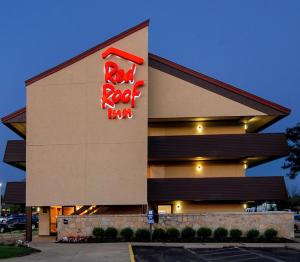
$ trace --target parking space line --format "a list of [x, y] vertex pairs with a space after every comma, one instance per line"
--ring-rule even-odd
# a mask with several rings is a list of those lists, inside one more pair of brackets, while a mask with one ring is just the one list
[[232, 247], [234, 248], [227, 248], [223, 249], [225, 248], [221, 248], [218, 250], [214, 249], [210, 250], [207, 250], [203, 252], [200, 253], [203, 254], [203, 255], [212, 253], [217, 254], [230, 251], [231, 251], [239, 249], [236, 247]]
[[244, 250], [250, 253], [265, 259], [267, 259], [277, 262], [285, 262], [285, 261], [271, 257], [272, 256], [266, 256], [262, 254], [258, 253], [257, 253], [253, 251], [242, 249], [240, 250]]
[[[222, 259], [235, 258], [239, 258], [239, 257], [247, 255], [248, 256], [253, 254], [248, 253], [244, 253], [242, 254], [238, 254], [230, 256], [223, 256], [211, 259], [207, 258], [205, 259], [208, 259], [210, 261], [214, 261]], [[257, 255], [256, 258], [259, 258]]]
[[255, 257], [248, 258], [237, 260], [232, 260], [235, 262], [240, 262], [252, 260], [260, 258], [261, 257], [257, 256]]

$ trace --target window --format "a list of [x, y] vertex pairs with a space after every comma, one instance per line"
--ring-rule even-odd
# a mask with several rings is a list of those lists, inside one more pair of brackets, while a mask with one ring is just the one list
[[171, 214], [172, 212], [172, 205], [158, 205], [158, 214]]

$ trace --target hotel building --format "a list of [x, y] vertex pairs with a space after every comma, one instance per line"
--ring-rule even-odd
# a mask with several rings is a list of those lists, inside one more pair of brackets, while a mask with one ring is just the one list
[[123, 214], [146, 213], [149, 206], [161, 213], [194, 213], [222, 211], [243, 211], [248, 201], [281, 201], [287, 198], [287, 194], [283, 178], [265, 174], [260, 177], [245, 177], [246, 169], [280, 158], [289, 153], [284, 133], [259, 133], [266, 128], [289, 114], [289, 109], [148, 52], [148, 20], [62, 63], [25, 81], [27, 93], [26, 107], [3, 117], [1, 122], [23, 139], [7, 142], [4, 158], [4, 162], [26, 171], [26, 203], [28, 216], [31, 212], [31, 207], [40, 207], [40, 218], [39, 235], [48, 235], [56, 232], [56, 215]]

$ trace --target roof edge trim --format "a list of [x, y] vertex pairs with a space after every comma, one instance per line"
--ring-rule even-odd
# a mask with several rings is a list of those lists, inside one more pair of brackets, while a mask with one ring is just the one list
[[110, 45], [117, 41], [122, 39], [143, 28], [149, 26], [149, 18], [141, 23], [105, 41], [75, 56], [70, 59], [51, 68], [35, 76], [30, 78], [25, 81], [25, 85], [27, 86], [52, 74], [76, 62], [81, 60], [86, 57]]
[[13, 118], [21, 114], [26, 112], [26, 107], [24, 107], [7, 115], [1, 118], [1, 122], [4, 123]]

